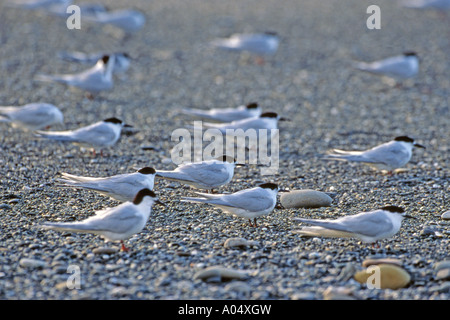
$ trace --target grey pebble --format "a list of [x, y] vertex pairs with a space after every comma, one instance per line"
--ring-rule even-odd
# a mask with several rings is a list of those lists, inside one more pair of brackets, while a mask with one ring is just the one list
[[325, 193], [318, 191], [306, 189], [304, 190], [294, 190], [287, 193], [281, 193], [280, 201], [284, 208], [314, 208], [327, 207], [331, 205], [332, 201], [331, 197]]
[[450, 220], [450, 210], [445, 212], [441, 215], [441, 218], [444, 220]]
[[19, 261], [19, 265], [22, 267], [27, 268], [32, 268], [30, 269], [37, 268], [42, 268], [47, 266], [47, 263], [44, 261], [36, 259], [28, 258], [23, 258]]

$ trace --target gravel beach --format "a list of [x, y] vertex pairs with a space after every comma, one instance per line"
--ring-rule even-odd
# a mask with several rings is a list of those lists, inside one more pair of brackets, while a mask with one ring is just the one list
[[[449, 199], [450, 11], [422, 10], [401, 7], [395, 0], [376, 1], [381, 10], [381, 30], [367, 29], [369, 0], [264, 0], [222, 1], [130, 0], [125, 2], [100, 0], [110, 8], [132, 7], [145, 13], [146, 23], [142, 29], [129, 35], [111, 26], [82, 21], [80, 30], [66, 28], [66, 18], [53, 16], [40, 11], [0, 7], [0, 105], [18, 106], [33, 102], [46, 102], [58, 106], [64, 114], [64, 125], [49, 130], [75, 129], [113, 116], [133, 125], [134, 131], [122, 135], [116, 145], [95, 156], [77, 146], [38, 138], [31, 133], [0, 122], [0, 300], [145, 299], [149, 300], [214, 299], [287, 300], [353, 299], [390, 300], [450, 300], [450, 240]], [[193, 125], [192, 119], [179, 114], [180, 108], [234, 107], [256, 101], [266, 111], [273, 111], [291, 121], [280, 122], [279, 170], [275, 175], [262, 175], [257, 164], [236, 168], [233, 180], [217, 191], [227, 193], [253, 187], [262, 182], [275, 182], [285, 190], [317, 190], [332, 197], [331, 206], [316, 208], [282, 208], [280, 201], [272, 213], [258, 219], [258, 228], [251, 227], [246, 219], [228, 215], [211, 206], [181, 202], [180, 197], [193, 195], [194, 189], [175, 182], [156, 180], [154, 191], [167, 206], [155, 205], [145, 229], [126, 242], [130, 252], [119, 251], [120, 243], [106, 243], [100, 236], [43, 230], [38, 226], [47, 221], [78, 221], [92, 216], [94, 212], [121, 203], [91, 191], [56, 187], [55, 180], [60, 172], [96, 177], [127, 173], [148, 166], [163, 170], [172, 170], [171, 151], [178, 142], [171, 139], [172, 131]], [[399, 233], [374, 247], [357, 239], [302, 237], [295, 232], [301, 227], [293, 218], [336, 218], [388, 205], [400, 206], [417, 219], [404, 219]], [[114, 88], [87, 99], [83, 91], [56, 84], [33, 81], [36, 74], [72, 73], [86, 69], [86, 65], [64, 61], [56, 54], [61, 51], [125, 51], [133, 58], [128, 72], [114, 77]], [[363, 165], [319, 159], [330, 149], [363, 150], [404, 135], [413, 137], [427, 149], [414, 149], [411, 161], [399, 172], [389, 176]], [[259, 65], [252, 54], [211, 49], [208, 44], [211, 40], [243, 32], [260, 32], [275, 31], [281, 39], [278, 51]], [[421, 58], [419, 75], [401, 82], [352, 69], [352, 61], [372, 61], [414, 50]], [[362, 262], [375, 258], [393, 258], [412, 279], [400, 289], [372, 289], [352, 276], [363, 269]], [[211, 267], [220, 267], [225, 276], [203, 277], [199, 273]], [[228, 245], [233, 238], [246, 239], [240, 246]]]

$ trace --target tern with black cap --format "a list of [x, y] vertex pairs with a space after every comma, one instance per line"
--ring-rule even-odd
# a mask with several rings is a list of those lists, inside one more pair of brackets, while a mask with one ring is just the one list
[[409, 51], [397, 56], [391, 57], [381, 60], [370, 62], [358, 62], [354, 65], [356, 69], [364, 71], [375, 74], [386, 76], [393, 78], [401, 79], [405, 79], [413, 77], [417, 75], [419, 71], [419, 58], [416, 52]]
[[156, 171], [153, 167], [144, 167], [132, 173], [120, 174], [108, 177], [89, 177], [73, 175], [68, 173], [61, 173], [62, 179], [58, 179], [55, 181], [62, 183], [61, 187], [69, 187], [92, 190], [121, 202], [132, 201], [139, 190], [146, 189], [153, 190]]
[[95, 148], [103, 148], [113, 146], [120, 138], [123, 127], [133, 127], [130, 125], [126, 124], [121, 120], [115, 117], [111, 117], [93, 124], [73, 130], [59, 131], [36, 131], [36, 136], [39, 137], [54, 140], [73, 143], [82, 147], [93, 148], [95, 153]]
[[259, 117], [262, 112], [261, 107], [256, 103], [248, 103], [250, 104], [238, 106], [237, 108], [215, 108], [207, 110], [198, 109], [192, 108], [191, 109], [187, 108], [181, 110], [181, 113], [197, 117], [201, 119], [220, 122], [230, 122], [243, 119], [255, 117]]
[[20, 128], [31, 131], [43, 129], [47, 129], [53, 125], [62, 125], [64, 118], [62, 113], [59, 108], [51, 104], [45, 103], [31, 103], [21, 106], [0, 106], [0, 122], [5, 122], [10, 123], [13, 128]]
[[370, 166], [378, 170], [385, 170], [392, 174], [393, 170], [400, 168], [407, 164], [410, 160], [412, 156], [412, 151], [414, 147], [425, 148], [425, 147], [415, 142], [415, 140], [407, 136], [400, 136], [388, 142], [364, 151], [346, 151], [338, 149], [333, 149], [333, 153], [324, 156], [323, 160], [334, 160], [347, 161], [360, 162]]
[[215, 123], [203, 122], [202, 125], [207, 128], [215, 129], [219, 130], [223, 134], [228, 134], [231, 132], [238, 135], [239, 133], [235, 131], [240, 129], [244, 132], [250, 129], [255, 130], [259, 135], [259, 130], [267, 130], [278, 129], [278, 121], [289, 121], [285, 118], [281, 118], [276, 112], [265, 112], [260, 115], [255, 117], [238, 120], [227, 123]]
[[234, 176], [234, 168], [238, 165], [235, 158], [227, 156], [221, 156], [217, 158], [209, 160], [180, 164], [176, 169], [171, 171], [163, 170], [156, 170], [156, 178], [166, 179], [182, 183], [198, 189], [204, 189], [212, 191], [216, 188], [228, 184]]
[[49, 75], [39, 74], [34, 79], [38, 81], [62, 83], [69, 86], [78, 88], [87, 92], [91, 95], [102, 91], [111, 90], [113, 87], [113, 78], [112, 76], [115, 64], [115, 56], [105, 55], [99, 59], [97, 63], [92, 67], [79, 73], [73, 74]]
[[392, 237], [399, 232], [403, 218], [416, 218], [406, 214], [403, 208], [396, 206], [386, 206], [376, 210], [358, 213], [358, 214], [342, 217], [334, 220], [326, 219], [321, 220], [317, 219], [293, 218], [294, 221], [305, 223], [314, 225], [311, 227], [305, 227], [295, 232], [302, 235], [316, 237], [358, 238], [367, 243], [374, 243], [380, 240]]
[[222, 210], [227, 213], [240, 217], [248, 219], [251, 226], [257, 227], [256, 218], [271, 213], [275, 207], [277, 200], [277, 196], [279, 189], [278, 185], [274, 183], [264, 183], [254, 188], [242, 190], [231, 194], [217, 194], [195, 193], [200, 196], [200, 198], [196, 197], [182, 197], [182, 201], [196, 203], [204, 203], [212, 205]]
[[108, 241], [116, 241], [120, 240], [121, 244], [121, 250], [128, 251], [123, 241], [142, 231], [148, 220], [152, 210], [153, 203], [160, 203], [154, 192], [148, 189], [142, 189], [136, 195], [132, 202], [127, 202], [123, 203], [118, 206], [99, 211], [93, 216], [85, 220], [78, 222], [47, 222], [42, 225], [43, 228], [60, 231], [64, 231], [80, 233], [89, 233], [99, 235]]

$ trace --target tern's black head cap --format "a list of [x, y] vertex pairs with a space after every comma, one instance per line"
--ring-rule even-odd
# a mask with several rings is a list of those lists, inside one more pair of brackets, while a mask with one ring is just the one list
[[278, 116], [278, 114], [274, 112], [267, 112], [263, 113], [259, 116], [262, 118], [277, 118]]
[[105, 65], [106, 64], [107, 64], [110, 58], [110, 56], [108, 55], [104, 55], [101, 59]]
[[148, 174], [156, 174], [156, 170], [154, 168], [150, 167], [145, 167], [138, 170], [139, 173], [147, 175]]
[[273, 183], [263, 183], [265, 184], [260, 184], [259, 187], [266, 189], [270, 189], [274, 190], [278, 189], [278, 185]]
[[418, 56], [416, 52], [412, 51], [407, 51], [402, 54], [405, 56]]
[[133, 201], [133, 204], [137, 205], [140, 204], [145, 196], [149, 196], [153, 198], [157, 198], [156, 197], [155, 193], [147, 188], [140, 190], [135, 197]]
[[123, 123], [122, 120], [119, 119], [114, 117], [110, 117], [112, 118], [105, 119], [104, 122], [114, 123], [117, 124], [121, 124]]
[[232, 157], [225, 155], [223, 155], [218, 157], [217, 156], [216, 160], [224, 162], [235, 163], [236, 161], [236, 159]]
[[272, 36], [278, 36], [278, 33], [275, 31], [272, 30], [268, 30], [264, 32], [264, 34]]
[[400, 141], [414, 143], [414, 139], [411, 138], [407, 136], [400, 136], [398, 137], [397, 137], [393, 140], [398, 141]]
[[258, 107], [258, 103], [250, 103], [246, 105], [246, 108], [249, 109], [257, 109]]
[[379, 209], [384, 210], [391, 212], [399, 213], [403, 213], [406, 211], [402, 208], [397, 206], [386, 206]]

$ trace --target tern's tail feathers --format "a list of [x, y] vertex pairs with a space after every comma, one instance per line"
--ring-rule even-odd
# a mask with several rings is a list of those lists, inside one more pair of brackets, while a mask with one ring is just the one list
[[3, 115], [0, 114], [0, 122], [11, 122], [11, 121], [7, 116]]
[[64, 179], [60, 179], [61, 182], [73, 182], [71, 183], [78, 182], [87, 182], [91, 180], [90, 178], [86, 177], [78, 176], [67, 173], [62, 172], [60, 173], [63, 178]]
[[347, 151], [336, 149], [333, 150], [334, 153], [328, 154], [323, 156], [322, 159], [327, 160], [332, 160], [351, 161], [361, 161], [363, 160], [361, 156], [362, 152], [358, 151]]
[[239, 47], [239, 43], [236, 43], [236, 42], [229, 39], [216, 39], [212, 41], [211, 40], [210, 45], [213, 47], [224, 49], [233, 50], [237, 50]]
[[62, 231], [76, 232], [83, 233], [92, 233], [99, 230], [93, 226], [85, 223], [79, 222], [69, 222], [55, 223], [47, 222], [42, 225], [43, 228], [48, 229]]
[[372, 67], [370, 63], [358, 61], [356, 61], [353, 63], [353, 67], [356, 69], [364, 71], [372, 71]]
[[294, 231], [294, 232], [303, 236], [314, 237], [320, 237], [339, 238], [350, 238], [354, 236], [352, 234], [348, 232], [329, 229], [324, 228], [317, 226], [312, 226], [310, 227], [303, 227], [302, 229]]
[[102, 188], [97, 185], [86, 182], [70, 180], [66, 179], [57, 179], [56, 181], [60, 183], [55, 186], [62, 187], [67, 187], [65, 188], [71, 187], [87, 189], [96, 191], [101, 192], [107, 192], [109, 191], [104, 188]]
[[154, 175], [158, 178], [161, 178], [174, 181], [192, 181], [185, 175], [181, 174], [177, 172], [171, 171], [156, 171], [156, 175]]
[[16, 108], [18, 107], [8, 106], [0, 106], [0, 115], [5, 115], [5, 116], [10, 112], [11, 112], [18, 109]]
[[63, 75], [52, 75], [40, 74], [35, 76], [34, 80], [38, 81], [47, 82], [53, 82], [66, 83], [70, 80]]
[[35, 136], [39, 137], [44, 138], [61, 141], [66, 141], [75, 142], [76, 140], [68, 133], [60, 131], [44, 131], [39, 130], [35, 131]]
[[180, 110], [180, 113], [188, 115], [191, 115], [201, 117], [208, 117], [209, 115], [205, 110], [197, 109], [196, 109], [185, 108]]
[[187, 197], [182, 197], [181, 200], [183, 202], [201, 203], [207, 203], [208, 199], [203, 198]]

